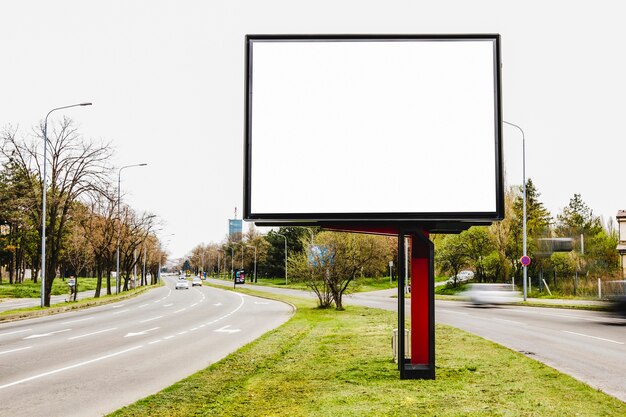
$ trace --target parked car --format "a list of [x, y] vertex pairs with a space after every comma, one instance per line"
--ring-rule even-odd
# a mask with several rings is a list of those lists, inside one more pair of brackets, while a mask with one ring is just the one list
[[175, 287], [176, 291], [178, 289], [189, 289], [189, 283], [186, 278], [182, 277], [180, 277], [176, 283]]
[[195, 285], [201, 286], [203, 285], [202, 280], [201, 278], [196, 276], [196, 277], [193, 278], [192, 282], [192, 286], [197, 286]]

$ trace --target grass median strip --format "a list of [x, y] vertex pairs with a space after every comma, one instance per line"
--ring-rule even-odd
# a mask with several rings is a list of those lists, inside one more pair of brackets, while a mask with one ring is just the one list
[[369, 416], [421, 416], [426, 415], [449, 416], [498, 416], [589, 415], [626, 416], [626, 404], [521, 354], [457, 329], [441, 325], [437, 325], [437, 380], [401, 381], [398, 376], [397, 366], [391, 361], [390, 336], [396, 321], [395, 314], [381, 310], [350, 306], [344, 311], [318, 310], [312, 301], [272, 295], [297, 306], [297, 311], [291, 320], [213, 365], [155, 394], [117, 411], [112, 416]]

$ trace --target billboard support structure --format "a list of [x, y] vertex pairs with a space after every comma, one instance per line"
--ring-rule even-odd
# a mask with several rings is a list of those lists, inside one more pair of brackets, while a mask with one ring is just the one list
[[[410, 269], [411, 307], [411, 357], [398, 360], [401, 379], [435, 379], [434, 299], [434, 246], [429, 237], [430, 233], [458, 233], [476, 225], [489, 225], [504, 218], [504, 190], [502, 140], [500, 34], [440, 34], [436, 35], [246, 35], [245, 131], [244, 146], [244, 219], [260, 226], [314, 226], [329, 230], [398, 236], [398, 352], [405, 352], [405, 272]], [[308, 184], [325, 184], [321, 195], [313, 195]], [[278, 158], [287, 164], [278, 171], [266, 161]], [[433, 179], [444, 159], [451, 169]], [[465, 167], [469, 158], [482, 169], [469, 172]], [[389, 170], [371, 170], [382, 161], [388, 161]], [[324, 160], [324, 170], [304, 169]], [[405, 236], [410, 238], [410, 252], [406, 252]], [[394, 172], [388, 176], [379, 175], [379, 171]]]

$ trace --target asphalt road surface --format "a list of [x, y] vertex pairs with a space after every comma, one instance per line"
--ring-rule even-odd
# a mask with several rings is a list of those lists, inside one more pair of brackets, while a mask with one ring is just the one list
[[291, 306], [283, 303], [239, 294], [203, 286], [182, 290], [174, 290], [174, 278], [164, 277], [166, 286], [152, 290], [135, 298], [99, 307], [40, 318], [0, 324], [0, 416], [92, 416], [105, 414], [160, 390], [218, 360], [287, 320], [293, 313]]
[[[5, 299], [0, 302], [0, 312], [21, 308], [33, 307], [37, 307], [41, 305], [41, 298], [16, 298], [14, 299]], [[51, 305], [61, 303], [65, 303], [69, 296], [69, 294], [65, 294], [61, 295], [51, 295]], [[77, 294], [77, 299], [89, 298], [94, 296], [96, 290], [91, 290], [89, 291], [82, 291]], [[106, 294], [106, 287], [101, 292], [102, 295]], [[115, 293], [115, 288], [112, 288], [113, 293]]]
[[[470, 306], [467, 302], [437, 300], [435, 314], [436, 322], [459, 328], [493, 341], [529, 356], [621, 400], [626, 402], [626, 319], [612, 316], [603, 312], [580, 310], [515, 306], [510, 305], [491, 308]], [[345, 297], [344, 304], [352, 304], [397, 311], [397, 298], [392, 298], [397, 290], [385, 290], [366, 293], [357, 293]], [[256, 286], [254, 288], [262, 291], [282, 293], [303, 297], [312, 297], [311, 292]], [[405, 308], [410, 309], [410, 298]]]

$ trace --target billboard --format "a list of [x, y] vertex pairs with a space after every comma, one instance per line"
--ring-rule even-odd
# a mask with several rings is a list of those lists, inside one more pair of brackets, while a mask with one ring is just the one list
[[246, 40], [246, 121], [244, 175], [244, 219], [253, 221], [292, 222], [358, 220], [362, 221], [421, 220], [487, 221], [503, 218], [499, 35], [247, 35]]

